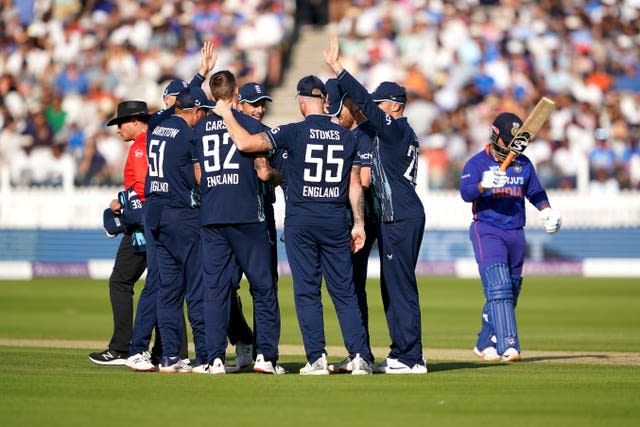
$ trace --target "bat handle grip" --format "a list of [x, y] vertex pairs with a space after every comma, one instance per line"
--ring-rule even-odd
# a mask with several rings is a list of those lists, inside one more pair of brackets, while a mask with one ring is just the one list
[[509, 166], [513, 161], [517, 155], [514, 151], [510, 151], [505, 159], [502, 163], [499, 169], [501, 171], [505, 172]]

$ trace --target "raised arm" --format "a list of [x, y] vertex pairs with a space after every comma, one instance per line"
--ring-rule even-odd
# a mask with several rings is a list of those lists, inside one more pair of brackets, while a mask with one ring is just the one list
[[244, 129], [238, 122], [234, 116], [231, 106], [231, 101], [218, 100], [213, 110], [213, 112], [222, 118], [227, 128], [227, 130], [233, 142], [240, 151], [252, 153], [269, 151], [273, 146], [269, 138], [265, 132], [261, 132], [256, 134], [251, 134]]
[[364, 245], [366, 237], [364, 227], [364, 193], [362, 187], [360, 176], [361, 167], [358, 165], [353, 165], [351, 172], [349, 186], [349, 200], [352, 210], [354, 223], [351, 232], [351, 248], [354, 253], [360, 250]]
[[[381, 110], [373, 101], [369, 93], [364, 86], [353, 77], [339, 62], [339, 42], [337, 36], [331, 34], [329, 49], [324, 49], [324, 55], [325, 61], [330, 67], [336, 75], [342, 87], [356, 105], [360, 108], [361, 112], [377, 131], [384, 134], [388, 132], [392, 135], [397, 132], [395, 121], [393, 118]], [[362, 123], [362, 117], [359, 117], [359, 123]]]
[[217, 53], [213, 42], [205, 42], [202, 47], [200, 52], [201, 58], [201, 65], [198, 74], [206, 79], [207, 75], [212, 71], [215, 66], [217, 59]]
[[329, 48], [324, 50], [324, 55], [325, 61], [332, 69], [336, 76], [340, 74], [344, 69], [339, 60], [339, 41], [336, 35], [330, 35], [329, 39], [330, 43]]

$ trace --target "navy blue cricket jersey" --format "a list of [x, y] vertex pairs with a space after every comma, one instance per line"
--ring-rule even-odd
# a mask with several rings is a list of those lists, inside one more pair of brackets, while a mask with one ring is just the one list
[[285, 125], [271, 129], [267, 134], [271, 140], [274, 148], [287, 150], [287, 156], [285, 172], [286, 183], [286, 206], [285, 225], [306, 225], [311, 224], [346, 223], [345, 213], [348, 197], [348, 186], [351, 169], [357, 150], [354, 138], [348, 130], [331, 121], [329, 116], [313, 114], [307, 116], [304, 121]]
[[477, 153], [468, 160], [463, 169], [460, 184], [460, 192], [463, 199], [467, 202], [473, 202], [472, 207], [474, 220], [485, 222], [503, 229], [516, 229], [521, 228], [526, 224], [525, 209], [525, 197], [539, 209], [543, 204], [549, 204], [547, 194], [540, 183], [531, 161], [524, 155], [519, 155], [507, 169], [508, 182], [504, 187], [488, 190], [481, 194], [477, 187], [482, 178], [484, 172], [491, 169], [497, 170], [500, 166], [491, 153], [489, 144], [483, 150]]
[[[264, 221], [264, 194], [261, 190], [261, 185], [255, 171], [253, 154], [240, 152], [231, 139], [222, 118], [212, 113], [199, 122], [194, 129], [197, 143], [196, 151], [202, 174], [200, 186], [201, 194], [201, 225], [252, 223]], [[251, 134], [267, 131], [267, 127], [260, 122], [233, 109], [234, 116], [240, 125]]]
[[380, 110], [364, 87], [352, 76], [345, 70], [338, 77], [342, 87], [360, 108], [376, 131], [376, 135], [373, 139], [373, 160], [372, 183], [381, 203], [381, 221], [390, 222], [411, 218], [417, 218], [424, 217], [424, 208], [415, 190], [419, 149], [418, 139], [405, 117], [395, 119]]
[[[364, 121], [351, 131], [356, 140], [357, 150], [357, 158], [361, 167], [372, 167], [373, 161], [373, 143], [372, 138], [375, 137], [375, 130], [368, 121]], [[380, 223], [381, 207], [380, 201], [371, 187], [364, 189], [364, 215], [365, 223]]]
[[159, 123], [147, 136], [148, 175], [145, 184], [145, 200], [157, 200], [168, 206], [182, 208], [191, 208], [191, 191], [195, 186], [194, 165], [195, 161], [194, 152], [195, 147], [194, 138], [194, 133], [185, 120], [174, 115]]

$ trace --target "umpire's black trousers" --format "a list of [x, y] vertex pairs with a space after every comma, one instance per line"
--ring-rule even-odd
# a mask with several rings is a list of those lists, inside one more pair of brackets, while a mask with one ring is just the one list
[[117, 253], [112, 273], [109, 280], [109, 289], [112, 308], [114, 327], [113, 335], [109, 344], [109, 349], [115, 350], [121, 353], [128, 353], [132, 334], [133, 314], [133, 305], [134, 285], [146, 269], [146, 253], [137, 253], [133, 251], [132, 242], [132, 237], [129, 235], [123, 235]]

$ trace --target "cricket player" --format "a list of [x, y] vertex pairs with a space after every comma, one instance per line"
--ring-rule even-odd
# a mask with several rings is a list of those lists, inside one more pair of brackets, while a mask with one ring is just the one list
[[[323, 114], [326, 90], [322, 81], [317, 76], [306, 76], [299, 81], [297, 87], [297, 101], [304, 121], [274, 128], [267, 132], [251, 135], [239, 125], [228, 103], [218, 102], [214, 111], [223, 118], [234, 143], [242, 152], [262, 152], [276, 148], [284, 148], [288, 154], [286, 172], [287, 187], [286, 191], [285, 242], [293, 279], [296, 309], [308, 363], [299, 371], [301, 375], [329, 375], [326, 353], [321, 298], [321, 283], [323, 275], [338, 315], [344, 341], [352, 361], [352, 375], [370, 374], [372, 355], [366, 343], [366, 337], [355, 294], [350, 253], [361, 249], [364, 243], [363, 197], [358, 165], [352, 167], [356, 153], [355, 141], [347, 130], [332, 122], [330, 117]], [[347, 200], [352, 205], [354, 221], [350, 236], [346, 215]]]
[[[353, 100], [344, 92], [337, 79], [329, 79], [325, 84], [327, 92], [327, 103], [326, 108], [327, 114], [337, 118], [339, 124], [343, 127], [350, 130], [356, 140], [357, 154], [354, 164], [360, 164], [360, 175], [365, 200], [364, 213], [366, 240], [362, 249], [351, 254], [353, 270], [354, 285], [366, 335], [367, 345], [370, 346], [370, 337], [368, 325], [368, 308], [366, 288], [366, 284], [369, 256], [374, 243], [377, 239], [379, 223], [379, 202], [375, 199], [371, 186], [371, 172], [373, 143], [371, 138], [375, 135], [375, 130], [368, 122]], [[339, 363], [329, 366], [329, 371], [337, 373], [351, 373], [352, 369], [351, 359], [348, 357]]]
[[498, 170], [510, 151], [507, 147], [522, 125], [522, 120], [513, 113], [503, 112], [495, 118], [491, 127], [491, 142], [481, 151], [469, 159], [463, 169], [459, 188], [463, 200], [472, 203], [473, 219], [470, 228], [470, 236], [484, 291], [485, 303], [482, 312], [482, 326], [473, 352], [484, 361], [519, 362], [521, 352], [514, 309], [522, 286], [522, 275], [526, 246], [525, 236], [523, 228], [525, 224], [525, 198], [541, 212], [547, 233], [556, 233], [561, 225], [561, 217], [556, 211], [552, 210], [546, 193], [539, 181], [531, 161], [524, 155], [520, 154], [505, 172]]
[[201, 88], [187, 87], [177, 95], [175, 106], [175, 114], [158, 124], [149, 134], [147, 146], [147, 156], [149, 160], [149, 169], [145, 187], [146, 204], [145, 213], [145, 225], [153, 240], [147, 244], [155, 244], [160, 274], [160, 282], [158, 292], [158, 322], [163, 344], [163, 356], [159, 368], [160, 372], [190, 372], [192, 368], [178, 357], [180, 337], [178, 317], [182, 315], [183, 302], [186, 298], [189, 319], [193, 333], [196, 356], [196, 367], [205, 364], [207, 360], [204, 331], [202, 272], [202, 250], [199, 230], [200, 226], [199, 209], [192, 206], [192, 191], [201, 172], [195, 156], [195, 141], [192, 127], [207, 114], [207, 109], [212, 106]]
[[[126, 363], [127, 367], [137, 372], [154, 372], [162, 353], [161, 342], [157, 333], [154, 347], [149, 354], [149, 344], [152, 331], [157, 325], [157, 308], [158, 272], [157, 257], [155, 253], [155, 245], [148, 245], [147, 250], [147, 277], [142, 291], [139, 296], [129, 349], [130, 356]], [[201, 61], [200, 68], [189, 84], [181, 80], [173, 80], [165, 88], [163, 94], [163, 100], [166, 109], [155, 113], [149, 118], [148, 129], [149, 134], [161, 122], [175, 113], [174, 105], [178, 93], [188, 87], [200, 87], [208, 74], [213, 68], [217, 59], [213, 43], [206, 41], [200, 51]], [[180, 316], [180, 357], [185, 363], [189, 362], [187, 334], [184, 316]], [[153, 236], [149, 235], [149, 231], [145, 230], [147, 240], [153, 241]], [[145, 176], [148, 168], [145, 161]], [[143, 150], [146, 154], [146, 144]]]
[[[272, 251], [264, 210], [265, 203], [263, 195], [259, 190], [253, 155], [240, 152], [234, 144], [233, 135], [228, 131], [221, 116], [214, 114], [209, 116], [196, 127], [197, 155], [202, 173], [200, 182], [201, 200], [201, 230], [205, 295], [204, 301], [207, 351], [209, 356], [209, 374], [225, 374], [225, 355], [233, 290], [237, 286], [236, 265], [241, 267], [248, 279], [253, 300], [255, 329], [256, 357], [253, 371], [268, 374], [285, 374], [284, 369], [277, 365], [280, 333], [280, 314], [271, 255]], [[237, 100], [238, 90], [235, 77], [228, 69], [212, 74], [210, 81], [211, 92], [218, 104], [227, 103], [232, 106]], [[229, 110], [229, 114], [250, 133], [262, 132], [267, 128], [258, 121], [236, 110]]]
[[390, 353], [377, 370], [390, 374], [427, 374], [427, 368], [423, 355], [422, 340], [421, 315], [415, 270], [424, 231], [425, 221], [424, 207], [415, 191], [419, 147], [417, 137], [403, 114], [406, 101], [406, 90], [394, 82], [382, 82], [372, 95], [351, 75], [339, 63], [339, 44], [336, 36], [330, 36], [330, 48], [324, 52], [325, 60], [336, 75], [341, 86], [366, 117], [376, 131], [373, 141], [373, 161], [372, 182], [376, 193], [381, 201], [381, 219], [378, 238], [378, 247], [380, 255], [382, 297], [391, 340]]

